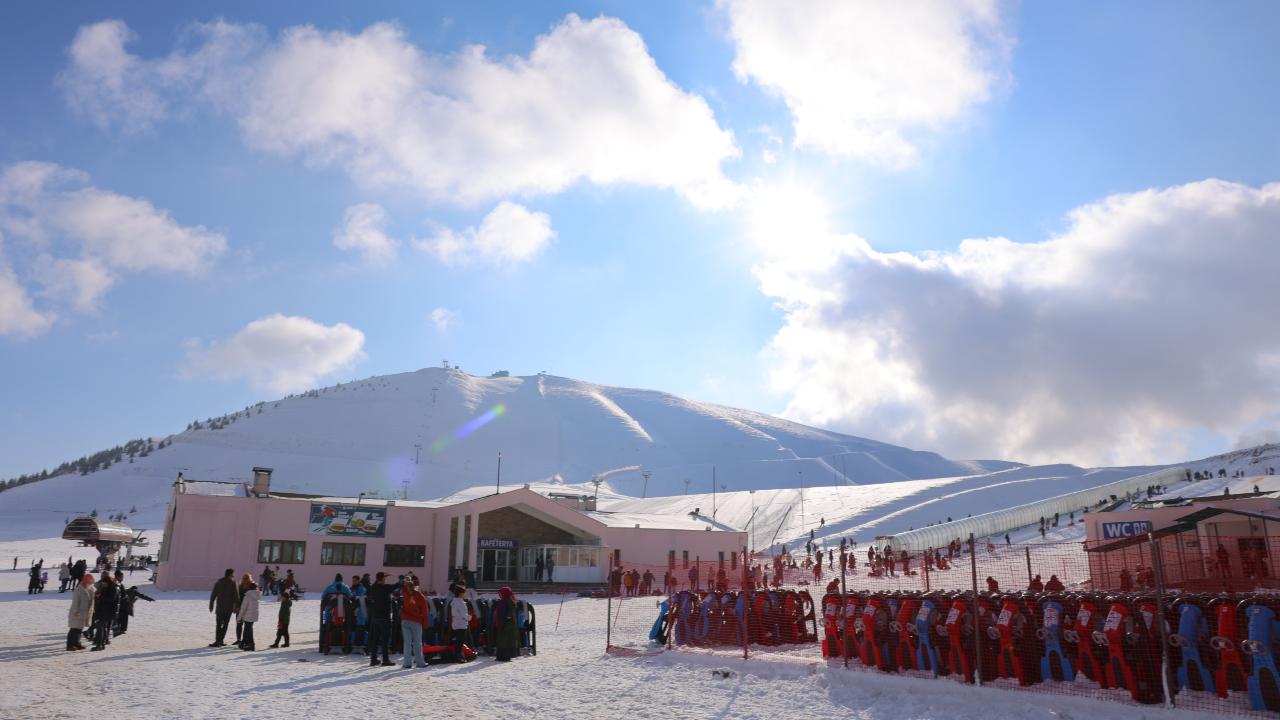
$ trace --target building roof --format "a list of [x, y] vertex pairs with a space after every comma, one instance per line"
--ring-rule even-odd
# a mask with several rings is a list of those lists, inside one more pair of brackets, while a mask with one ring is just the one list
[[1222, 508], [1210, 506], [1176, 519], [1180, 522], [1189, 523], [1197, 523], [1201, 521], [1220, 514], [1229, 514], [1264, 520], [1276, 521], [1280, 522], [1280, 516], [1268, 515], [1261, 513], [1229, 508]]
[[694, 516], [686, 514], [681, 515], [625, 512], [578, 511], [610, 527], [679, 530], [710, 530], [737, 532], [741, 531], [702, 515]]
[[72, 520], [63, 531], [62, 538], [88, 543], [99, 542], [111, 542], [126, 543], [132, 541], [134, 537], [134, 531], [126, 525], [117, 522], [101, 520], [88, 516], [83, 516]]
[[205, 481], [199, 480], [182, 480], [182, 494], [209, 496], [238, 497], [245, 497], [246, 493], [243, 483], [239, 482]]

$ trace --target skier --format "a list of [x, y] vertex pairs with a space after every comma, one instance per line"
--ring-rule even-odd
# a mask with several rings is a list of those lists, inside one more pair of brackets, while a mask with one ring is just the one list
[[1009, 533], [1005, 533], [1004, 538], [1006, 542], [1006, 547], [1011, 546], [1011, 541]]

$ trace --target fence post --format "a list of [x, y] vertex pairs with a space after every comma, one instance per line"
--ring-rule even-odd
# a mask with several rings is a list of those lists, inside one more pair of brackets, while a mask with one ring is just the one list
[[743, 644], [743, 656], [744, 660], [748, 659], [749, 634], [750, 628], [749, 616], [751, 604], [751, 598], [748, 594], [748, 584], [749, 576], [747, 556], [747, 549], [744, 545], [742, 551], [742, 556], [744, 560], [742, 568], [741, 596], [743, 603], [743, 614], [740, 628]]
[[975, 537], [972, 532], [969, 537], [969, 547], [971, 558], [971, 579], [972, 583], [971, 594], [971, 610], [973, 621], [975, 657], [975, 685], [982, 686], [982, 639], [980, 631], [978, 600], [977, 569], [977, 558]]
[[846, 569], [848, 565], [848, 560], [852, 559], [852, 552], [849, 552], [846, 556], [842, 550], [841, 590], [840, 597], [840, 608], [838, 614], [838, 619], [841, 624], [840, 631], [843, 638], [841, 645], [841, 652], [844, 668], [848, 669], [849, 654], [848, 649], [849, 645], [848, 622], [846, 615]]
[[1156, 584], [1157, 611], [1158, 615], [1156, 619], [1159, 640], [1161, 647], [1160, 669], [1165, 708], [1173, 708], [1173, 695], [1170, 691], [1169, 682], [1169, 667], [1168, 646], [1166, 634], [1165, 594], [1166, 590], [1164, 583], [1163, 561], [1153, 535], [1150, 531], [1147, 536], [1151, 552]]
[[925, 560], [924, 554], [921, 555], [921, 564], [923, 588], [926, 593], [930, 590], [929, 573], [929, 567], [930, 563]]
[[613, 589], [612, 583], [614, 564], [614, 556], [612, 552], [609, 553], [609, 571], [606, 579], [607, 612], [606, 635], [606, 653], [611, 650], [612, 601]]
[[1029, 587], [1033, 579], [1029, 545], [1024, 545], [1024, 549], [1026, 558], [1027, 578], [1028, 585]]

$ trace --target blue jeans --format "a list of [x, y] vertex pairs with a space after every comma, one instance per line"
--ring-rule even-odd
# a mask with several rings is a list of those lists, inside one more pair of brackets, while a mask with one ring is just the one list
[[426, 667], [425, 661], [422, 650], [422, 625], [414, 621], [401, 620], [401, 624], [404, 641], [404, 647], [403, 668], [410, 668], [414, 663], [419, 667]]

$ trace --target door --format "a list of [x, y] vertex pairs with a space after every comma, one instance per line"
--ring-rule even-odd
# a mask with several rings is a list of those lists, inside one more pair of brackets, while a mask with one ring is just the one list
[[495, 581], [495, 555], [496, 551], [492, 549], [481, 550], [481, 581], [487, 583], [491, 583]]

